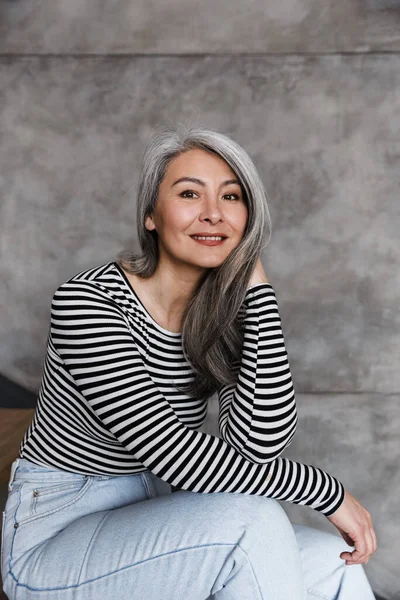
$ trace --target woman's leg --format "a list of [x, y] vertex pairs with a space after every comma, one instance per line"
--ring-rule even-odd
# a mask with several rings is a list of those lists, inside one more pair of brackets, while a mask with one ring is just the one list
[[[93, 600], [103, 598], [154, 600], [205, 600], [212, 595], [218, 600], [305, 600], [300, 556], [293, 528], [279, 503], [269, 498], [229, 493], [208, 494], [179, 491], [170, 494], [164, 484], [164, 496], [154, 486], [154, 476], [104, 477], [85, 477], [76, 488], [68, 491], [68, 481], [63, 481], [53, 497], [53, 509], [48, 494], [60, 472], [48, 472], [20, 473], [19, 484], [6, 507], [5, 548], [4, 566], [5, 590], [10, 600], [22, 598], [26, 600]], [[119, 501], [123, 506], [114, 507]]]
[[341, 537], [299, 524], [293, 524], [300, 552], [308, 600], [376, 600], [362, 565], [346, 565], [344, 560], [340, 558], [341, 552], [352, 550]]

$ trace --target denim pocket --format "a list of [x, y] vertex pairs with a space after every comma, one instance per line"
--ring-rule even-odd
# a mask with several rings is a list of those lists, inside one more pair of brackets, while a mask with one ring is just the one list
[[93, 482], [94, 478], [89, 476], [77, 475], [76, 477], [67, 481], [53, 479], [52, 482], [43, 477], [42, 481], [25, 481], [19, 491], [19, 503], [14, 517], [18, 527], [32, 521], [63, 510], [72, 505], [85, 495]]
[[[36, 485], [31, 494], [31, 500], [29, 514], [31, 516], [38, 516], [46, 512], [50, 509], [57, 510], [63, 506], [57, 508], [57, 503], [59, 503], [61, 499], [69, 504], [73, 501], [74, 494], [79, 493], [84, 485], [86, 480], [74, 480], [76, 481], [55, 483], [49, 486]], [[68, 498], [72, 492], [72, 498]]]

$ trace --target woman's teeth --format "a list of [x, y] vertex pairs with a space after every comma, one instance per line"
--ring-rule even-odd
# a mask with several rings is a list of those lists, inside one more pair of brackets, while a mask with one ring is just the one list
[[219, 241], [224, 239], [223, 237], [215, 236], [197, 236], [193, 235], [195, 236], [190, 236], [194, 238], [194, 239], [207, 240], [217, 240]]

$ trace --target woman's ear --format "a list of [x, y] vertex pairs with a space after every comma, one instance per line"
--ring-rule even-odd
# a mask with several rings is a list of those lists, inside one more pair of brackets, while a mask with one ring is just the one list
[[146, 229], [150, 231], [155, 230], [155, 225], [153, 219], [151, 215], [148, 215], [145, 220], [145, 225]]

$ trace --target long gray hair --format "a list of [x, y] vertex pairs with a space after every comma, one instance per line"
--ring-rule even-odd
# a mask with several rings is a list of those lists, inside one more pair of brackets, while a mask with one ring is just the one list
[[182, 316], [182, 343], [184, 355], [193, 368], [194, 378], [184, 386], [176, 386], [180, 391], [197, 398], [208, 398], [223, 386], [236, 384], [243, 342], [243, 325], [240, 311], [250, 279], [261, 251], [268, 244], [271, 234], [271, 222], [265, 189], [255, 166], [248, 154], [240, 145], [228, 137], [214, 130], [180, 123], [175, 127], [160, 126], [141, 156], [141, 168], [137, 196], [137, 231], [142, 254], [137, 255], [128, 250], [122, 250], [115, 261], [127, 271], [145, 279], [151, 277], [156, 270], [158, 262], [157, 231], [148, 231], [144, 224], [147, 216], [153, 212], [158, 195], [159, 186], [171, 161], [182, 153], [196, 148], [215, 153], [225, 160], [239, 180], [248, 213], [247, 224], [241, 241], [230, 253], [221, 265], [207, 270], [196, 287]]

